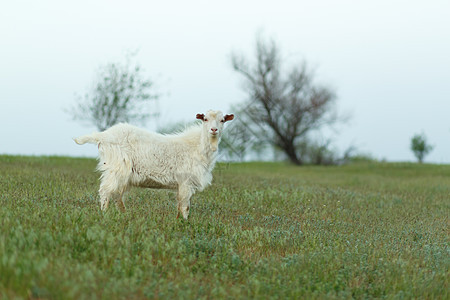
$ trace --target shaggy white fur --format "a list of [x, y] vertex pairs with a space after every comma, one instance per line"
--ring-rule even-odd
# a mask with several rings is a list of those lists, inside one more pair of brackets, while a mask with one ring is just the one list
[[212, 182], [212, 171], [214, 167], [224, 123], [235, 118], [232, 114], [224, 116], [221, 111], [209, 111], [205, 114], [197, 114], [196, 118], [203, 120], [202, 124], [193, 126], [180, 133], [169, 135], [163, 135], [143, 130], [128, 124], [120, 123], [103, 132], [97, 132], [74, 139], [77, 144], [93, 143], [98, 145], [99, 153], [99, 159], [98, 170], [102, 173], [99, 192], [102, 211], [107, 209], [111, 199], [115, 199], [119, 209], [126, 210], [122, 198], [124, 193], [132, 186], [163, 189], [177, 189], [178, 211], [177, 218], [181, 213], [186, 220], [189, 214], [190, 198], [197, 191], [201, 191]]

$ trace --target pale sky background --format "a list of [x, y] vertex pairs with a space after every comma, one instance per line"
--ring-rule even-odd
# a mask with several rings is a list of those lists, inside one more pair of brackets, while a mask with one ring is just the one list
[[193, 119], [197, 113], [213, 108], [228, 112], [231, 105], [246, 99], [240, 88], [240, 78], [230, 67], [229, 55], [234, 49], [252, 55], [257, 31], [263, 29], [266, 36], [275, 38], [289, 62], [305, 60], [316, 69], [318, 82], [333, 86], [338, 94], [338, 111], [351, 113], [352, 121], [335, 136], [335, 146], [342, 150], [353, 143], [360, 151], [388, 161], [413, 161], [414, 157], [409, 149], [411, 135], [423, 132], [435, 147], [425, 161], [450, 164], [450, 0], [405, 1], [385, 0], [373, 1], [252, 1], [136, 1], [132, 0], [122, 1], [42, 1], [3, 1], [0, 5], [0, 154], [96, 156], [98, 150], [92, 145], [78, 146], [70, 138], [94, 131], [95, 127], [85, 127], [71, 120], [62, 110], [73, 103], [75, 93], [84, 93], [91, 84], [97, 67], [108, 62], [122, 60], [125, 50], [140, 48], [138, 60], [150, 78], [156, 79], [160, 92], [164, 93], [158, 105], [162, 116], [158, 123], [150, 122], [144, 127], [151, 129], [167, 122]]

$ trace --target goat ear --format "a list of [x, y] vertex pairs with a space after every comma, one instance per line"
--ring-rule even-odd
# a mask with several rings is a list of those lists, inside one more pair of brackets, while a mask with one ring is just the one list
[[196, 117], [196, 119], [204, 120], [204, 114], [197, 114]]
[[225, 115], [224, 118], [225, 123], [226, 121], [230, 121], [234, 119], [234, 114], [228, 114], [230, 115]]

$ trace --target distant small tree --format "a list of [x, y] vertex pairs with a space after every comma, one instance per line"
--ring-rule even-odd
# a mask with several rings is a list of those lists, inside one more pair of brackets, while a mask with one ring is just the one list
[[144, 106], [150, 101], [158, 99], [158, 93], [152, 92], [154, 84], [150, 79], [144, 77], [141, 66], [133, 60], [136, 53], [127, 54], [125, 63], [109, 63], [98, 68], [93, 87], [82, 97], [77, 95], [76, 104], [66, 111], [72, 116], [74, 120], [85, 122], [96, 126], [98, 130], [104, 130], [119, 122], [128, 122], [145, 123], [155, 112], [152, 113]]
[[424, 158], [433, 148], [433, 146], [429, 145], [424, 134], [417, 134], [412, 137], [411, 142], [411, 149], [418, 160], [419, 164], [423, 162]]

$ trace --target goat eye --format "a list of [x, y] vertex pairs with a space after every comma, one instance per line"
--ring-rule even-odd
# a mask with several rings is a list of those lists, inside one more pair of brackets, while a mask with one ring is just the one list
[[207, 122], [209, 120], [205, 118], [204, 121]]
[[222, 119], [221, 122], [224, 123], [226, 121]]

